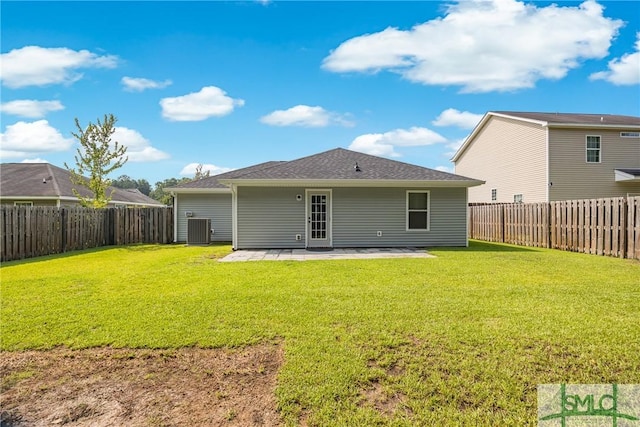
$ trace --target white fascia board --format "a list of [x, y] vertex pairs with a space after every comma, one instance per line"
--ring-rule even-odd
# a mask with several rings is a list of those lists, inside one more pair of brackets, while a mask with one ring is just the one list
[[248, 180], [236, 179], [226, 181], [225, 183], [231, 183], [237, 187], [241, 186], [262, 187], [325, 187], [329, 188], [342, 187], [367, 187], [382, 188], [386, 187], [391, 188], [404, 187], [427, 188], [440, 187], [449, 188], [462, 187], [466, 188], [481, 185], [486, 181], [474, 180], [466, 180], [448, 181], [440, 180], [436, 181], [416, 180], [349, 180], [345, 179], [339, 180], [305, 180], [263, 179]]

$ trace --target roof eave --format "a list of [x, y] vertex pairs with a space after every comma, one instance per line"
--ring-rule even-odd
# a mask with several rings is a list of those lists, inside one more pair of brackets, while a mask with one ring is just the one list
[[546, 127], [553, 128], [580, 128], [599, 129], [603, 129], [640, 130], [640, 125], [611, 124], [597, 124], [563, 123], [549, 123]]
[[484, 184], [484, 181], [476, 180], [383, 180], [376, 180], [372, 179], [366, 180], [360, 179], [356, 180], [352, 179], [250, 179], [230, 179], [219, 181], [223, 183], [238, 186], [267, 187], [370, 187], [418, 187], [422, 188], [431, 187], [459, 188], [462, 187], [466, 188]]

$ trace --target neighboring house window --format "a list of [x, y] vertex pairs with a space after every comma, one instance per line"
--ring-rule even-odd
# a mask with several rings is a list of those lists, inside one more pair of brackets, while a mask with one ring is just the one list
[[625, 138], [640, 138], [640, 132], [620, 132], [620, 137]]
[[497, 201], [497, 189], [493, 188], [495, 189], [491, 189], [491, 201]]
[[587, 163], [601, 163], [601, 141], [600, 136], [586, 136], [586, 159]]
[[14, 206], [33, 206], [33, 202], [31, 201], [16, 201], [15, 203], [14, 201]]
[[429, 230], [429, 191], [407, 191], [407, 230], [421, 230], [425, 231]]
[[521, 194], [515, 194], [514, 197], [514, 203], [523, 203], [523, 195]]

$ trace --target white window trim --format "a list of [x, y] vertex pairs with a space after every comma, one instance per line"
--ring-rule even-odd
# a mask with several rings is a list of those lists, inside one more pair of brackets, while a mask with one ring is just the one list
[[[491, 188], [491, 201], [497, 201], [497, 188]], [[494, 198], [494, 194], [495, 192], [495, 196]]]
[[28, 206], [33, 207], [33, 201], [14, 201], [14, 206]]
[[524, 197], [522, 193], [518, 193], [513, 195], [513, 203], [524, 203]]
[[[406, 204], [405, 208], [406, 226], [406, 232], [426, 232], [430, 231], [430, 216], [431, 212], [430, 207], [430, 203], [431, 199], [430, 194], [430, 190], [406, 190]], [[427, 229], [409, 229], [409, 193], [418, 193], [427, 194]]]
[[[597, 164], [602, 163], [603, 150], [602, 149], [602, 139], [601, 135], [586, 135], [585, 138], [585, 162], [588, 164]], [[589, 150], [595, 150], [593, 149], [588, 148], [588, 138], [590, 137], [595, 137], [599, 138], [599, 150], [598, 162], [590, 161], [588, 159], [588, 154]]]

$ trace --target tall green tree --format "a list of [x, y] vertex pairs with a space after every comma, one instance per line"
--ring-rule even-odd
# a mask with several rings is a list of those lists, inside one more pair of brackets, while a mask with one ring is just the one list
[[65, 167], [71, 172], [71, 180], [74, 184], [86, 187], [93, 193], [93, 197], [83, 197], [76, 189], [72, 190], [83, 206], [99, 208], [106, 207], [111, 198], [111, 194], [106, 194], [112, 181], [107, 177], [110, 173], [124, 165], [129, 158], [125, 156], [127, 148], [116, 141], [111, 141], [117, 119], [113, 114], [105, 114], [103, 121], [98, 118], [96, 124], [90, 122], [84, 130], [76, 117], [75, 122], [78, 132], [71, 132], [81, 145], [77, 150], [77, 155], [75, 156], [76, 168], [70, 168], [65, 162]]
[[111, 182], [111, 186], [122, 189], [136, 189], [145, 195], [149, 196], [151, 190], [151, 186], [149, 182], [145, 179], [134, 179], [125, 174], [118, 177]]
[[172, 205], [172, 201], [173, 197], [168, 193], [164, 192], [164, 188], [169, 187], [173, 187], [191, 181], [191, 179], [187, 178], [183, 178], [179, 179], [175, 178], [169, 178], [162, 181], [156, 182], [154, 189], [150, 192], [149, 196], [158, 201], [166, 205]]

